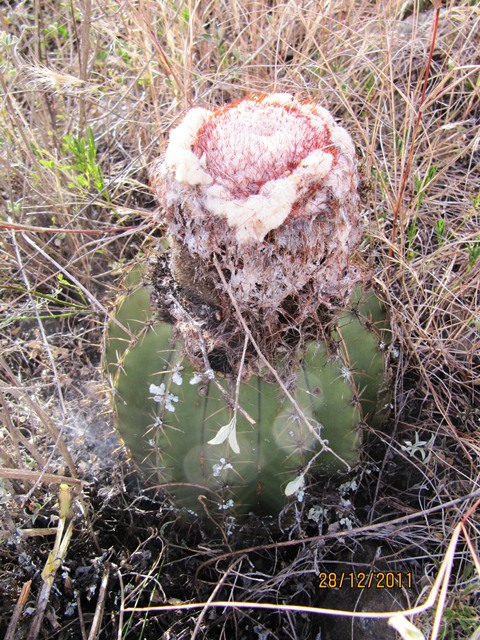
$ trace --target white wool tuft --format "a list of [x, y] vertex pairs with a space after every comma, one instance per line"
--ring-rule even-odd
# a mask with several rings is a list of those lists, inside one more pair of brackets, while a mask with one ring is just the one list
[[317, 104], [313, 103], [306, 103], [301, 105], [303, 113], [310, 113], [316, 117], [318, 125], [321, 126], [327, 125], [330, 128], [337, 126], [333, 117], [329, 111], [323, 107]]
[[201, 108], [196, 108], [189, 111], [179, 126], [174, 129], [170, 132], [170, 138], [165, 157], [165, 164], [167, 168], [174, 171], [176, 180], [181, 183], [194, 186], [199, 184], [206, 185], [211, 184], [212, 178], [205, 170], [205, 160], [197, 157], [191, 150], [197, 132], [201, 125], [213, 114], [209, 111]]
[[217, 186], [205, 189], [206, 203], [206, 208], [214, 214], [227, 218], [229, 226], [236, 229], [236, 238], [238, 242], [261, 241], [269, 231], [281, 225], [289, 214], [297, 196], [297, 190], [294, 182], [289, 178], [269, 181], [261, 189], [259, 193], [246, 199], [228, 198], [228, 191]]
[[333, 157], [332, 155], [321, 150], [315, 150], [302, 160], [298, 168], [294, 173], [300, 175], [307, 175], [322, 181], [331, 169], [333, 162]]
[[332, 189], [333, 194], [340, 200], [342, 200], [348, 196], [348, 194], [357, 189], [357, 177], [354, 168], [353, 161], [349, 156], [341, 155], [338, 159], [335, 166], [325, 179], [324, 184]]
[[187, 113], [180, 124], [170, 132], [170, 142], [166, 158], [168, 158], [168, 154], [170, 149], [175, 147], [180, 149], [189, 150], [193, 143], [196, 135], [199, 129], [206, 120], [211, 117], [212, 112], [206, 109], [200, 108], [194, 108]]
[[353, 158], [355, 155], [355, 150], [353, 142], [350, 136], [346, 130], [340, 126], [336, 126], [331, 133], [331, 139], [333, 144], [345, 155]]
[[180, 183], [193, 186], [198, 185], [208, 185], [212, 183], [213, 179], [207, 172], [202, 165], [202, 159], [200, 159], [190, 150], [186, 151], [179, 149], [174, 154], [175, 163], [174, 167], [176, 180]]

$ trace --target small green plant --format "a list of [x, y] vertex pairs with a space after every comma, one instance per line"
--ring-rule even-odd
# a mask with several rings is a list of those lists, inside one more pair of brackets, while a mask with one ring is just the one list
[[415, 177], [414, 181], [415, 185], [415, 191], [417, 195], [417, 200], [416, 205], [417, 209], [421, 206], [427, 189], [429, 185], [435, 177], [438, 171], [438, 165], [431, 165], [428, 169], [426, 175], [422, 178]]
[[480, 618], [477, 606], [465, 605], [460, 604], [455, 608], [445, 608], [444, 613], [444, 621], [445, 625], [439, 636], [442, 640], [456, 640], [458, 637], [459, 630], [465, 635], [461, 637], [475, 638], [480, 624]]
[[480, 191], [476, 196], [470, 195], [469, 197], [473, 205], [475, 210], [479, 210], [480, 208]]
[[445, 241], [445, 221], [444, 219], [440, 219], [436, 221], [435, 230], [437, 239], [438, 247], [442, 247]]
[[471, 270], [476, 263], [480, 255], [480, 240], [476, 240], [466, 244], [466, 248], [468, 256], [468, 270]]
[[45, 39], [55, 42], [58, 38], [59, 40], [63, 39], [64, 41], [68, 40], [69, 36], [70, 35], [66, 26], [58, 23], [59, 22], [55, 22], [44, 28]]
[[416, 216], [406, 227], [407, 239], [407, 250], [406, 254], [408, 259], [410, 260], [414, 258], [415, 254], [413, 247], [414, 242], [417, 235], [418, 229], [418, 221]]
[[68, 186], [79, 186], [91, 190], [94, 188], [108, 200], [108, 195], [106, 191], [102, 170], [97, 161], [97, 149], [92, 128], [88, 127], [85, 137], [78, 137], [69, 133], [63, 137], [63, 148], [64, 152], [69, 154], [73, 157], [74, 163], [67, 165], [62, 165], [62, 169], [72, 171], [73, 183]]
[[65, 134], [62, 139], [62, 150], [66, 157], [59, 160], [46, 150], [33, 143], [31, 147], [41, 166], [58, 173], [66, 180], [68, 189], [76, 189], [82, 192], [88, 191], [90, 193], [96, 192], [109, 202], [110, 200], [103, 175], [102, 169], [97, 159], [97, 149], [92, 128], [88, 127], [85, 136], [77, 136], [73, 134]]

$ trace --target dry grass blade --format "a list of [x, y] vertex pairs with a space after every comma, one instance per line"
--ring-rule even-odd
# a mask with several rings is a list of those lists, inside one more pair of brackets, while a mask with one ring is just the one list
[[107, 589], [111, 570], [110, 565], [107, 564], [103, 574], [94, 617], [88, 638], [88, 640], [97, 640], [100, 634], [105, 605], [105, 601], [107, 594]]
[[73, 532], [72, 505], [70, 489], [67, 485], [61, 484], [59, 490], [59, 520], [53, 549], [49, 553], [46, 563], [41, 575], [43, 583], [37, 599], [35, 613], [28, 633], [27, 640], [36, 640], [39, 636], [57, 571], [62, 565], [66, 557], [67, 552]]
[[23, 586], [20, 594], [11, 617], [8, 627], [4, 640], [15, 640], [16, 636], [17, 628], [18, 623], [21, 617], [29, 595], [31, 586], [31, 581], [27, 581]]
[[23, 470], [15, 468], [0, 468], [0, 477], [8, 479], [26, 480], [32, 482], [37, 482], [42, 481], [48, 483], [62, 484], [62, 483], [80, 486], [84, 483], [80, 479], [45, 473], [42, 471]]

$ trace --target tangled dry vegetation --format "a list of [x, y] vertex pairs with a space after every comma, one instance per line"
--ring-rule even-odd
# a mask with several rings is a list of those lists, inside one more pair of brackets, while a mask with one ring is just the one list
[[[0, 63], [2, 90], [0, 117], [1, 178], [0, 251], [1, 312], [0, 401], [1, 632], [10, 639], [296, 638], [398, 637], [383, 619], [319, 616], [318, 607], [361, 612], [412, 611], [412, 622], [427, 638], [474, 638], [480, 627], [479, 590], [480, 322], [478, 302], [480, 259], [479, 93], [480, 9], [476, 2], [386, 2], [246, 1], [126, 1], [4, 2], [0, 11]], [[369, 234], [357, 258], [369, 267], [391, 313], [394, 404], [384, 432], [366, 434], [363, 463], [348, 476], [311, 486], [304, 504], [291, 504], [275, 523], [255, 520], [227, 530], [177, 512], [152, 491], [146, 491], [118, 445], [100, 367], [102, 332], [128, 264], [152, 255], [163, 236], [152, 215], [155, 206], [148, 185], [148, 168], [164, 147], [167, 132], [190, 106], [218, 105], [245, 95], [276, 91], [313, 99], [329, 109], [354, 137], [364, 182], [363, 199]], [[402, 574], [402, 589], [321, 589], [319, 575], [372, 570]]]

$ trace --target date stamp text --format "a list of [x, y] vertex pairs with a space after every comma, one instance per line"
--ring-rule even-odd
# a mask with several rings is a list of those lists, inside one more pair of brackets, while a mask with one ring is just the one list
[[356, 572], [320, 572], [318, 576], [320, 589], [340, 589], [344, 588], [353, 589], [377, 589], [412, 588], [412, 574], [409, 572], [391, 572], [393, 571], [365, 572], [358, 571]]

